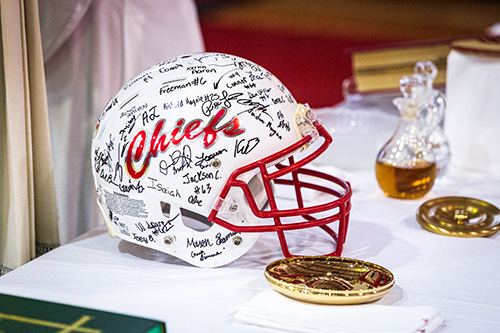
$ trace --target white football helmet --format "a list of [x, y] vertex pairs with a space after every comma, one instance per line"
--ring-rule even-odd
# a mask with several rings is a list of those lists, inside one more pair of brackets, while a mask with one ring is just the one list
[[[240, 257], [254, 245], [260, 232], [277, 232], [284, 257], [291, 257], [284, 232], [297, 229], [320, 227], [332, 237], [335, 250], [325, 255], [340, 256], [345, 239], [350, 208], [351, 188], [347, 182], [327, 174], [302, 168], [327, 149], [333, 139], [306, 105], [297, 104], [292, 95], [274, 75], [253, 62], [231, 55], [212, 53], [203, 53], [176, 57], [162, 62], [148, 69], [123, 86], [106, 106], [99, 118], [92, 143], [92, 163], [99, 204], [110, 235], [173, 255], [195, 266], [212, 267], [224, 265]], [[284, 209], [274, 198], [277, 186], [294, 195], [293, 207]], [[303, 198], [305, 191], [320, 193], [323, 200], [309, 206]], [[319, 139], [322, 143], [315, 151], [307, 152], [309, 145]], [[285, 204], [290, 206], [290, 199], [284, 199]]]

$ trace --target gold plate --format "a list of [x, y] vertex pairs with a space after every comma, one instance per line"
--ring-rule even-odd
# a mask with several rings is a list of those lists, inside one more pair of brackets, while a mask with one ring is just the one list
[[422, 204], [418, 209], [416, 213], [417, 220], [424, 229], [442, 235], [458, 237], [480, 237], [491, 236], [499, 230], [500, 226], [500, 210], [495, 206], [484, 201], [472, 198], [451, 196], [449, 197], [441, 197], [430, 200]]
[[340, 257], [316, 256], [309, 257], [305, 256], [278, 260], [268, 265], [264, 273], [267, 280], [275, 290], [289, 297], [308, 302], [330, 304], [356, 304], [370, 302], [380, 299], [392, 288], [395, 282], [393, 274], [383, 267], [372, 263], [359, 260]]

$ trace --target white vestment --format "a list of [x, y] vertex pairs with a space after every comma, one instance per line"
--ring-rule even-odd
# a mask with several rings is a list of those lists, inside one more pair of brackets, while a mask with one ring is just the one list
[[90, 162], [91, 157], [90, 144], [98, 117], [104, 106], [125, 83], [147, 68], [163, 60], [180, 54], [202, 52], [204, 48], [196, 7], [192, 0], [40, 0], [39, 7], [47, 87], [50, 126], [59, 220], [60, 241], [65, 243], [100, 223]]

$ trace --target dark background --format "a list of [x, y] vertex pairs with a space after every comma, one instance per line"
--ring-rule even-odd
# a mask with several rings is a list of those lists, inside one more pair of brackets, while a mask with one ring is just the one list
[[351, 75], [350, 53], [353, 49], [371, 47], [394, 43], [463, 38], [487, 34], [491, 26], [500, 20], [500, 1], [476, 1], [454, 0], [435, 1], [425, 0], [346, 0], [342, 1], [330, 0], [197, 0], [202, 31], [207, 51], [230, 53], [252, 60], [275, 74], [289, 89], [299, 102], [307, 102], [313, 107], [331, 106], [342, 100], [341, 81]]

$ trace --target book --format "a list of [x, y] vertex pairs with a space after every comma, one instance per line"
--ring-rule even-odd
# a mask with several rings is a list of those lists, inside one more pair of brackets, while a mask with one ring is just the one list
[[500, 56], [500, 36], [484, 36], [486, 37], [481, 37], [469, 39], [461, 39], [453, 41], [450, 45], [453, 50], [455, 50], [466, 53], [471, 53], [490, 56]]
[[166, 327], [163, 322], [155, 320], [132, 316], [57, 303], [38, 300], [4, 294], [0, 294], [0, 332], [75, 332], [96, 333], [117, 332], [124, 333], [128, 332], [141, 333], [162, 333], [166, 332]]
[[399, 81], [403, 75], [410, 75], [414, 73], [414, 67], [417, 62], [422, 61], [431, 61], [436, 65], [438, 72], [434, 82], [435, 87], [444, 86], [446, 79], [446, 69], [447, 57], [450, 51], [450, 40], [444, 41], [425, 41], [414, 43], [403, 43], [387, 45], [381, 45], [375, 48], [361, 49], [350, 50], [352, 63], [352, 71], [357, 87], [358, 92], [362, 93], [377, 92], [386, 92], [397, 91], [399, 88]]

